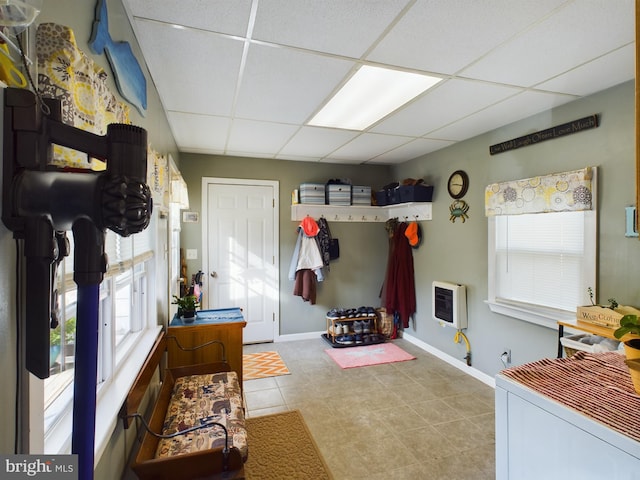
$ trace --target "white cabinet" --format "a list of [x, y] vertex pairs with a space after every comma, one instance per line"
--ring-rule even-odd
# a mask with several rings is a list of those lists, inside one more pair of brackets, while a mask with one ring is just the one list
[[328, 222], [385, 222], [392, 218], [398, 218], [404, 221], [416, 221], [431, 220], [432, 216], [432, 203], [428, 202], [413, 202], [400, 204], [384, 206], [360, 206], [356, 205], [350, 206], [323, 205], [305, 204], [296, 204], [291, 206], [291, 221], [297, 221], [301, 220], [307, 216], [314, 218], [324, 217]]
[[569, 479], [594, 480], [630, 480], [640, 478], [640, 442], [613, 430], [581, 414], [502, 375], [497, 375], [495, 396], [496, 404], [496, 480], [565, 480]]

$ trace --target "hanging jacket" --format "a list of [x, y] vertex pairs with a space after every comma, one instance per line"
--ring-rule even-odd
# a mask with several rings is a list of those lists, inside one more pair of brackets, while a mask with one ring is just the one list
[[319, 249], [322, 257], [323, 263], [325, 267], [329, 267], [330, 259], [330, 253], [329, 248], [331, 240], [331, 235], [328, 223], [324, 217], [321, 217], [317, 222], [319, 227], [319, 231], [315, 238], [318, 244]]
[[294, 281], [296, 277], [296, 271], [303, 269], [308, 269], [314, 272], [318, 281], [323, 281], [324, 279], [322, 271], [323, 263], [321, 255], [314, 237], [309, 237], [304, 234], [302, 228], [298, 227], [298, 236], [290, 264], [289, 273], [288, 277], [290, 281]]
[[312, 270], [306, 269], [296, 271], [293, 295], [302, 297], [303, 301], [309, 301], [312, 306], [316, 303], [316, 275]]
[[393, 236], [390, 240], [390, 247], [385, 284], [383, 288], [384, 295], [382, 299], [388, 312], [397, 312], [404, 328], [408, 328], [410, 319], [416, 310], [416, 302], [414, 269], [412, 249], [404, 233], [408, 225], [403, 222], [396, 225], [393, 231]]

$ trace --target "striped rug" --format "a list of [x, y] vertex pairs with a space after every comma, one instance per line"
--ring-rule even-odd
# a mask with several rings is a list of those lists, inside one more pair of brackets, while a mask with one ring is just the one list
[[243, 380], [247, 380], [271, 377], [275, 376], [288, 375], [290, 373], [284, 362], [278, 353], [274, 351], [261, 352], [248, 354], [243, 354]]

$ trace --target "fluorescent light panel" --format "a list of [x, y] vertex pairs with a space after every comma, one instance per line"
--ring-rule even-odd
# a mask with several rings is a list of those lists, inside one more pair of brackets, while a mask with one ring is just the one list
[[309, 121], [308, 125], [357, 130], [363, 130], [441, 81], [441, 79], [425, 75], [363, 65], [323, 108]]

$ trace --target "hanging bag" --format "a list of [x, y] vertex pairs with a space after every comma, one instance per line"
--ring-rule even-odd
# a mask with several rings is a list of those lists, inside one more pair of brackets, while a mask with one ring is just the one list
[[340, 250], [339, 241], [338, 239], [330, 238], [329, 245], [329, 256], [330, 260], [334, 260], [339, 258], [340, 254]]

